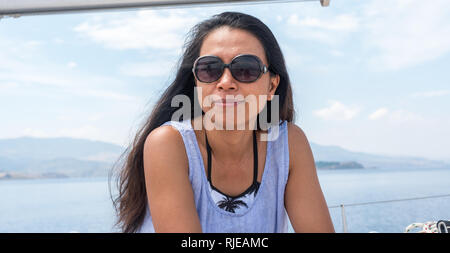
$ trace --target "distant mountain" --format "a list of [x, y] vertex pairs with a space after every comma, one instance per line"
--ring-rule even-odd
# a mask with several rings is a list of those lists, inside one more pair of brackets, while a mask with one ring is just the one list
[[364, 169], [364, 166], [356, 162], [332, 162], [316, 161], [315, 164], [317, 169], [337, 170], [342, 169]]
[[[104, 142], [69, 138], [43, 138], [24, 137], [13, 139], [0, 139], [0, 178], [45, 178], [106, 176], [125, 148], [118, 145]], [[449, 163], [414, 157], [393, 157], [349, 151], [337, 146], [326, 146], [310, 143], [318, 169], [358, 169], [377, 168], [394, 169], [425, 168], [450, 168]]]
[[310, 143], [313, 154], [316, 161], [325, 161], [348, 162], [353, 161], [361, 164], [366, 168], [374, 168], [397, 169], [422, 169], [445, 168], [450, 168], [450, 163], [417, 157], [395, 156], [378, 155], [358, 152], [349, 151], [338, 146], [327, 146]]
[[80, 139], [66, 138], [45, 138], [23, 137], [21, 138], [0, 140], [0, 178], [37, 178], [60, 177], [82, 177], [107, 176], [114, 163], [126, 148], [110, 143]]
[[22, 138], [8, 139], [0, 139], [0, 157], [15, 159], [26, 159], [47, 160], [66, 157], [82, 160], [104, 161], [108, 162], [116, 158], [117, 154], [122, 152], [124, 148], [118, 145], [99, 141], [94, 141], [82, 139], [66, 138], [46, 138], [20, 137]]

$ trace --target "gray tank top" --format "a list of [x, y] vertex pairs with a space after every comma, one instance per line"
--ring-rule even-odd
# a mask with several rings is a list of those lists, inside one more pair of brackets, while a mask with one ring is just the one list
[[[257, 193], [250, 201], [246, 202], [246, 207], [234, 212], [221, 208], [217, 204], [217, 192], [212, 189], [207, 175], [194, 130], [189, 119], [184, 121], [168, 121], [162, 125], [170, 125], [180, 132], [185, 146], [189, 164], [189, 179], [192, 185], [195, 203], [203, 232], [222, 233], [288, 233], [288, 219], [284, 204], [284, 196], [289, 170], [289, 149], [288, 142], [287, 121], [280, 122], [278, 131], [273, 131], [273, 127], [269, 128], [268, 133], [268, 137], [267, 152], [263, 174]], [[147, 212], [143, 223], [138, 232], [144, 233], [151, 232], [155, 232], [148, 206], [147, 207]]]

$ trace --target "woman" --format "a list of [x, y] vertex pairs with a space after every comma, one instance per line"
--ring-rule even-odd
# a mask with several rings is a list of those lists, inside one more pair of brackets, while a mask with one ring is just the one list
[[[334, 232], [327, 206], [320, 187], [310, 146], [302, 130], [293, 123], [294, 113], [291, 87], [282, 52], [274, 36], [267, 26], [255, 17], [241, 13], [225, 12], [200, 23], [192, 29], [175, 79], [157, 103], [147, 121], [138, 133], [123, 165], [119, 179], [119, 194], [115, 202], [121, 228], [126, 232], [287, 232], [288, 216], [295, 232]], [[172, 118], [179, 108], [172, 106], [173, 98], [180, 95], [188, 96], [191, 115], [177, 121]], [[265, 130], [261, 118], [262, 113], [273, 120]], [[251, 104], [243, 103], [252, 97], [260, 98], [252, 101], [258, 110], [251, 110]], [[238, 106], [244, 105], [245, 113], [235, 113]], [[219, 125], [233, 126], [222, 131]], [[273, 111], [272, 101], [278, 104]], [[249, 126], [242, 130], [241, 126]]]

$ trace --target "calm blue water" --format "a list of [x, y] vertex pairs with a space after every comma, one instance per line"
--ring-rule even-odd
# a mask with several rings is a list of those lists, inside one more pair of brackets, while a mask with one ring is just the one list
[[[64, 179], [0, 181], [0, 232], [117, 232], [113, 227], [114, 219], [114, 213], [108, 189], [108, 183], [106, 178], [94, 179]], [[380, 170], [357, 170], [323, 171], [318, 172], [320, 182], [326, 199], [329, 206], [374, 201], [418, 197], [434, 195], [450, 194], [450, 170]], [[431, 199], [350, 207], [346, 207], [346, 213], [349, 232], [403, 232], [405, 227], [414, 222], [436, 221], [440, 219], [450, 219], [450, 197]], [[339, 207], [330, 209], [336, 232], [342, 232], [341, 211]]]
[[[328, 206], [348, 204], [421, 197], [450, 194], [450, 170], [389, 170], [368, 170], [324, 171], [319, 172], [319, 178]], [[437, 221], [442, 219], [450, 220], [450, 197], [399, 202], [345, 207], [348, 228], [348, 232], [385, 232], [394, 233], [403, 232], [406, 227], [412, 223], [416, 222]], [[336, 232], [342, 232], [341, 208], [331, 208], [330, 212]]]
[[49, 233], [58, 232], [113, 232], [113, 227], [114, 213], [108, 190], [108, 183], [106, 178], [100, 178], [98, 179], [56, 179], [34, 180], [16, 180], [0, 181], [0, 232], [45, 232]]

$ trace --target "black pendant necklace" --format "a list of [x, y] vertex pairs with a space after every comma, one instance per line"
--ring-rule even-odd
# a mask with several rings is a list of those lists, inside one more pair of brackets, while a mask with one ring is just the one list
[[[258, 168], [258, 154], [257, 147], [256, 130], [254, 130], [253, 133], [253, 142], [254, 164], [253, 184], [246, 190], [242, 193], [236, 196], [230, 196], [226, 194], [221, 192], [220, 190], [213, 186], [211, 178], [211, 169], [212, 165], [211, 158], [211, 148], [208, 141], [207, 136], [205, 130], [205, 138], [207, 149], [207, 154], [208, 158], [207, 161], [208, 175], [208, 180], [212, 188], [226, 197], [227, 203], [238, 198], [243, 196], [254, 191], [255, 195], [259, 188], [259, 182], [257, 182]], [[234, 208], [230, 208], [230, 206], [228, 205], [224, 205], [224, 207], [220, 207], [228, 211], [235, 213], [234, 212]]]

